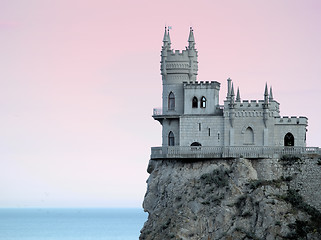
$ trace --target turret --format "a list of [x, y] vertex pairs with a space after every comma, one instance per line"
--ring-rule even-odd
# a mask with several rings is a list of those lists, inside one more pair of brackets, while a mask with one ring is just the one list
[[190, 31], [188, 41], [189, 44], [188, 49], [194, 49], [195, 45], [195, 41], [192, 27], [190, 27]]
[[270, 90], [269, 100], [270, 102], [274, 100], [273, 98], [272, 87], [271, 85]]
[[265, 128], [267, 128], [268, 114], [268, 108], [269, 104], [268, 97], [268, 91], [267, 84], [266, 82], [264, 96], [263, 112], [263, 120]]
[[268, 93], [267, 82], [265, 86], [264, 98], [264, 102], [266, 105], [267, 108], [268, 104]]
[[234, 89], [234, 85], [232, 82], [231, 96], [231, 101], [230, 102], [232, 107], [234, 107], [235, 98]]
[[171, 49], [171, 41], [169, 31], [169, 27], [168, 29], [167, 36], [168, 44], [168, 48]]
[[188, 45], [185, 50], [181, 51], [171, 49], [171, 42], [169, 30], [166, 26], [163, 39], [163, 44], [161, 54], [161, 72], [163, 84], [163, 114], [172, 115], [182, 114], [184, 109], [183, 102], [184, 97], [183, 88], [183, 82], [196, 82], [197, 79], [198, 65], [197, 59], [198, 55], [197, 51], [195, 48], [195, 42], [193, 30], [194, 29], [190, 28], [188, 40]]
[[227, 79], [228, 87], [227, 96], [227, 100], [230, 100], [231, 96], [231, 81], [233, 81], [229, 78]]
[[189, 82], [191, 81], [195, 82], [198, 70], [198, 60], [197, 62], [198, 53], [195, 47], [195, 40], [193, 30], [191, 27], [190, 30], [188, 40], [188, 46], [184, 51], [175, 50], [175, 51], [171, 49], [171, 41], [170, 36], [169, 29], [165, 27], [165, 30], [163, 40], [163, 44], [161, 54], [161, 73], [163, 76], [163, 81], [166, 80], [169, 84], [178, 83], [182, 83], [185, 81]]
[[238, 87], [237, 91], [236, 102], [241, 102], [240, 94], [239, 87]]

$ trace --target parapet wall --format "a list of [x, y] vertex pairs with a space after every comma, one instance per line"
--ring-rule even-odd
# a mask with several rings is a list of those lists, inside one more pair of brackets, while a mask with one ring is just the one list
[[296, 124], [300, 124], [307, 125], [308, 123], [308, 119], [305, 117], [299, 116], [301, 117], [291, 116], [292, 117], [286, 116], [282, 116], [284, 117], [276, 117], [275, 120], [275, 124], [278, 125], [283, 125]]
[[186, 80], [183, 84], [185, 89], [198, 89], [213, 88], [219, 90], [220, 88], [220, 83], [216, 81], [199, 81], [192, 82], [194, 81], [186, 82]]
[[[262, 109], [265, 103], [264, 104], [264, 100], [245, 100], [239, 101], [235, 100], [234, 104], [234, 108], [247, 109], [249, 108], [254, 109]], [[271, 101], [270, 103], [269, 101], [269, 109], [273, 109], [273, 110], [277, 109], [278, 110], [279, 103], [275, 101]], [[225, 100], [225, 105], [231, 104], [229, 100]]]

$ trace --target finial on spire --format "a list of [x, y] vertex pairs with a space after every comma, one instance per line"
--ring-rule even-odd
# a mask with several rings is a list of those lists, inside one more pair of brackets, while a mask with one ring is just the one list
[[189, 48], [194, 48], [195, 42], [193, 31], [192, 27], [190, 27], [190, 31], [188, 40], [189, 44]]
[[240, 102], [241, 100], [240, 95], [239, 88], [238, 86], [237, 91], [236, 102]]
[[273, 101], [273, 95], [272, 90], [272, 86], [270, 86], [270, 90], [269, 101]]

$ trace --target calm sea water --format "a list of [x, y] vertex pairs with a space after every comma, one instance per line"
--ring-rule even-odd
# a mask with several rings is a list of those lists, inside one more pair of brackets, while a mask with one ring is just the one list
[[147, 219], [147, 213], [144, 213], [142, 209], [54, 209], [0, 209], [0, 240], [133, 240], [137, 240], [144, 223]]

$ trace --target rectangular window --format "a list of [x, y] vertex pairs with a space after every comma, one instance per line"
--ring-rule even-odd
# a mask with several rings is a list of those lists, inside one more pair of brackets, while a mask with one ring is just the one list
[[199, 123], [199, 131], [201, 131], [201, 123]]
[[209, 127], [208, 132], [209, 137], [211, 133], [211, 129]]

